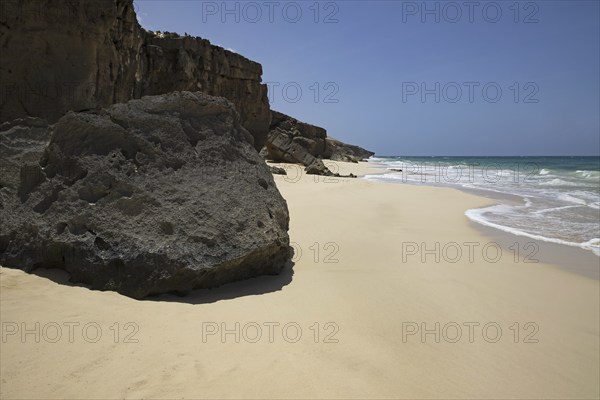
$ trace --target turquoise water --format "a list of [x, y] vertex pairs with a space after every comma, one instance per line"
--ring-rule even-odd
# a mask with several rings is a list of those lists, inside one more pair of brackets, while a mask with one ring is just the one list
[[385, 175], [369, 175], [365, 179], [394, 183], [404, 183], [449, 186], [470, 190], [481, 191], [497, 201], [496, 205], [479, 209], [467, 210], [466, 215], [473, 221], [519, 235], [541, 240], [585, 248], [600, 256], [600, 157], [413, 157], [392, 156], [388, 157], [373, 157], [368, 161], [378, 163], [387, 169], [402, 169]]

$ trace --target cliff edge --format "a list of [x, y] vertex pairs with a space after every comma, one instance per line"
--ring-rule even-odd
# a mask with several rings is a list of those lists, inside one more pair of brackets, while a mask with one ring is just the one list
[[233, 103], [240, 116], [240, 122], [253, 136], [255, 149], [263, 148], [269, 130], [270, 116], [266, 85], [262, 84], [262, 66], [240, 55], [211, 44], [208, 40], [169, 33], [155, 33], [144, 30], [137, 21], [132, 0], [72, 0], [59, 4], [50, 0], [3, 0], [0, 4], [0, 47], [2, 54], [0, 61], [0, 122], [31, 116], [44, 118], [52, 124], [69, 111], [82, 111], [101, 108], [147, 95], [158, 95], [180, 90], [201, 91], [210, 95], [225, 97]]

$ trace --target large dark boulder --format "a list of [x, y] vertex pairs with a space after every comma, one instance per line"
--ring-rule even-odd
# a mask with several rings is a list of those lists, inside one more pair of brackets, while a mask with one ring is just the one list
[[16, 194], [23, 180], [25, 186], [29, 180], [37, 180], [39, 167], [38, 162], [49, 141], [51, 130], [45, 120], [29, 117], [0, 124], [0, 210], [4, 208]]
[[[30, 271], [39, 267], [64, 269], [70, 273], [72, 281], [90, 285], [94, 289], [113, 290], [135, 298], [166, 292], [186, 292], [195, 288], [208, 288], [257, 275], [279, 273], [289, 258], [288, 212], [286, 203], [276, 188], [270, 170], [252, 146], [252, 137], [240, 124], [238, 115], [229, 101], [195, 92], [176, 92], [166, 95], [143, 97], [96, 112], [68, 113], [52, 127], [50, 143], [37, 163], [27, 166], [26, 174], [21, 170], [18, 189], [6, 187], [11, 194], [2, 204], [0, 233], [0, 264]], [[11, 127], [13, 134], [32, 135], [31, 130], [39, 127]], [[14, 139], [2, 141], [0, 148], [14, 152]]]

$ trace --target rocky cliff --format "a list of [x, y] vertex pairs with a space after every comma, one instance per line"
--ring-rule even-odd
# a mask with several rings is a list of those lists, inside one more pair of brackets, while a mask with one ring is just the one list
[[[306, 149], [308, 153], [315, 157], [322, 157], [326, 149], [326, 141], [327, 133], [325, 129], [320, 127], [303, 122], [282, 113], [272, 110], [271, 115], [270, 131], [274, 131], [279, 130], [284, 132], [293, 139], [294, 142]], [[277, 149], [272, 146], [266, 147], [271, 150], [269, 154], [275, 158], [279, 158], [277, 153]]]
[[337, 161], [351, 162], [355, 163], [369, 158], [375, 155], [375, 153], [356, 145], [347, 144], [331, 137], [326, 137], [325, 150], [322, 155], [323, 158], [329, 159]]
[[321, 175], [330, 175], [332, 174], [323, 163], [319, 156], [325, 150], [325, 145], [326, 131], [322, 128], [304, 123], [284, 114], [275, 111], [271, 111], [271, 123], [266, 145], [266, 152], [260, 152], [269, 159], [280, 162], [297, 163], [306, 166], [307, 173]]
[[161, 94], [179, 90], [199, 90], [208, 94], [227, 98], [236, 106], [242, 125], [253, 135], [255, 148], [259, 149], [264, 145], [269, 128], [270, 116], [266, 85], [261, 84], [262, 66], [257, 63], [213, 45], [207, 40], [185, 36], [148, 32], [138, 24], [131, 0], [66, 0], [62, 3], [51, 0], [1, 0], [0, 8], [0, 122], [28, 116], [42, 117], [53, 123], [70, 110], [79, 111], [99, 108], [147, 95]]
[[19, 169], [10, 168], [0, 188], [0, 265], [31, 271], [39, 267], [64, 269], [70, 273], [71, 281], [85, 283], [95, 289], [112, 290], [137, 298], [152, 294], [168, 292], [184, 293], [195, 288], [207, 288], [262, 274], [275, 274], [282, 270], [289, 257], [288, 212], [286, 203], [277, 190], [271, 172], [252, 146], [252, 136], [239, 124], [239, 117], [230, 101], [196, 92], [175, 92], [167, 95], [145, 97], [92, 112], [68, 113], [51, 128], [36, 120], [26, 120], [4, 125], [0, 137], [0, 157], [21, 164]]
[[272, 115], [270, 129], [265, 147], [261, 153], [265, 158], [279, 162], [298, 163], [306, 166], [308, 170], [315, 174], [330, 175], [330, 171], [325, 167], [321, 159], [331, 159], [336, 161], [355, 162], [371, 157], [374, 153], [357, 146], [347, 144], [327, 136], [326, 129], [302, 122], [292, 117], [276, 111], [271, 111]]
[[286, 172], [274, 167], [271, 171], [256, 151], [266, 144], [276, 159], [305, 164], [307, 173], [332, 175], [320, 159], [343, 155], [348, 149], [327, 137], [326, 130], [269, 110], [267, 87], [261, 83], [262, 66], [205, 40], [176, 34], [144, 31], [138, 24], [131, 0], [1, 0], [0, 11], [0, 264], [30, 271], [39, 267], [62, 268], [70, 273], [72, 281], [85, 283], [96, 289], [113, 290], [137, 298], [151, 294], [211, 287], [256, 275], [278, 273], [289, 259], [288, 212], [286, 203], [277, 190], [271, 173]]

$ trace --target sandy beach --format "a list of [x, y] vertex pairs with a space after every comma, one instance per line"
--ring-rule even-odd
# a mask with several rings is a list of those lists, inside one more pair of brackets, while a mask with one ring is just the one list
[[[465, 210], [490, 204], [490, 200], [448, 188], [388, 184], [355, 179], [297, 175], [301, 167], [289, 166], [287, 176], [274, 177], [291, 213], [290, 237], [295, 251], [293, 265], [280, 276], [262, 277], [180, 297], [165, 295], [140, 302], [113, 292], [101, 292], [66, 284], [67, 277], [59, 271], [38, 271], [35, 275], [8, 268], [0, 269], [2, 339], [0, 355], [0, 394], [3, 399], [34, 398], [445, 398], [593, 399], [600, 397], [600, 285], [597, 279], [568, 271], [569, 266], [535, 261], [553, 259], [543, 254], [531, 256], [522, 242], [518, 253], [499, 246], [465, 217]], [[340, 173], [364, 174], [380, 171], [367, 164], [336, 163]]]

